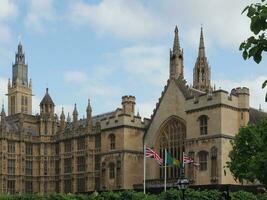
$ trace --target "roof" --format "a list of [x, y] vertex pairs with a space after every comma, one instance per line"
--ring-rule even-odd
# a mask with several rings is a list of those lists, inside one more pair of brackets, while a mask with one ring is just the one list
[[249, 122], [251, 123], [255, 123], [261, 120], [266, 119], [267, 119], [267, 113], [261, 110], [256, 109], [254, 108], [250, 108], [249, 111]]
[[48, 92], [48, 88], [46, 88], [46, 94], [45, 95], [40, 103], [40, 105], [47, 104], [52, 104], [54, 106], [55, 105], [53, 101]]

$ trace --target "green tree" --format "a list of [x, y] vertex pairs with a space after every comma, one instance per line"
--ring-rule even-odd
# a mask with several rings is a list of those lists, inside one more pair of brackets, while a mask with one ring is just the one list
[[[243, 57], [245, 60], [250, 58], [253, 57], [253, 59], [256, 63], [260, 63], [262, 59], [262, 54], [267, 51], [267, 38], [265, 34], [266, 34], [267, 26], [267, 4], [265, 0], [261, 0], [261, 3], [252, 4], [248, 6], [243, 10], [242, 14], [245, 13], [250, 20], [250, 29], [253, 33], [254, 34], [245, 40], [247, 41], [242, 42], [239, 49], [243, 52]], [[266, 88], [267, 83], [267, 79], [262, 85], [262, 89]], [[267, 103], [267, 94], [266, 92], [265, 100]]]
[[248, 126], [240, 128], [239, 132], [231, 142], [233, 148], [229, 155], [231, 161], [227, 163], [228, 166], [235, 179], [241, 182], [246, 181], [253, 182], [258, 181], [266, 186], [267, 186], [267, 172], [266, 168], [267, 164], [267, 120], [263, 120], [255, 124], [248, 124]]

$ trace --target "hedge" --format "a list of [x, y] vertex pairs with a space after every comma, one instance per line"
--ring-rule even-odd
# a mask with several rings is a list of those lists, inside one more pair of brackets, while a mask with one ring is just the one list
[[[0, 196], [0, 200], [182, 200], [182, 194], [180, 190], [175, 189], [171, 189], [158, 195], [148, 194], [144, 194], [140, 192], [135, 192], [130, 190], [121, 192], [104, 192], [99, 194], [95, 193], [90, 195], [78, 194], [53, 194], [45, 195], [33, 194], [29, 195], [25, 194], [7, 195]], [[202, 191], [196, 190], [188, 189], [185, 191], [186, 199], [189, 200], [219, 200], [223, 199], [222, 193], [216, 190], [206, 190]], [[254, 194], [242, 191], [237, 192], [230, 192], [231, 200], [267, 200], [267, 193], [255, 195]]]

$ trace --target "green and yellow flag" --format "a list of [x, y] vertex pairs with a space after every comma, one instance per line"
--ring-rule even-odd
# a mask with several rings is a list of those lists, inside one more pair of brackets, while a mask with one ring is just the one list
[[166, 153], [167, 158], [166, 163], [168, 165], [174, 165], [179, 166], [180, 162], [180, 161], [174, 158], [167, 152]]

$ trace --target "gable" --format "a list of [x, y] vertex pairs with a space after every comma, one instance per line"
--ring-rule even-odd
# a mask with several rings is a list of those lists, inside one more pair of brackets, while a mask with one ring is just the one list
[[165, 90], [164, 90], [160, 99], [159, 98], [159, 103], [157, 103], [156, 108], [151, 118], [151, 121], [145, 135], [145, 139], [147, 146], [153, 147], [158, 136], [158, 131], [160, 127], [168, 118], [172, 116], [176, 116], [186, 121], [185, 105], [185, 101], [189, 94], [188, 90], [183, 91], [176, 82], [178, 80], [175, 80], [171, 79], [170, 81], [169, 79], [167, 86], [165, 86]]

